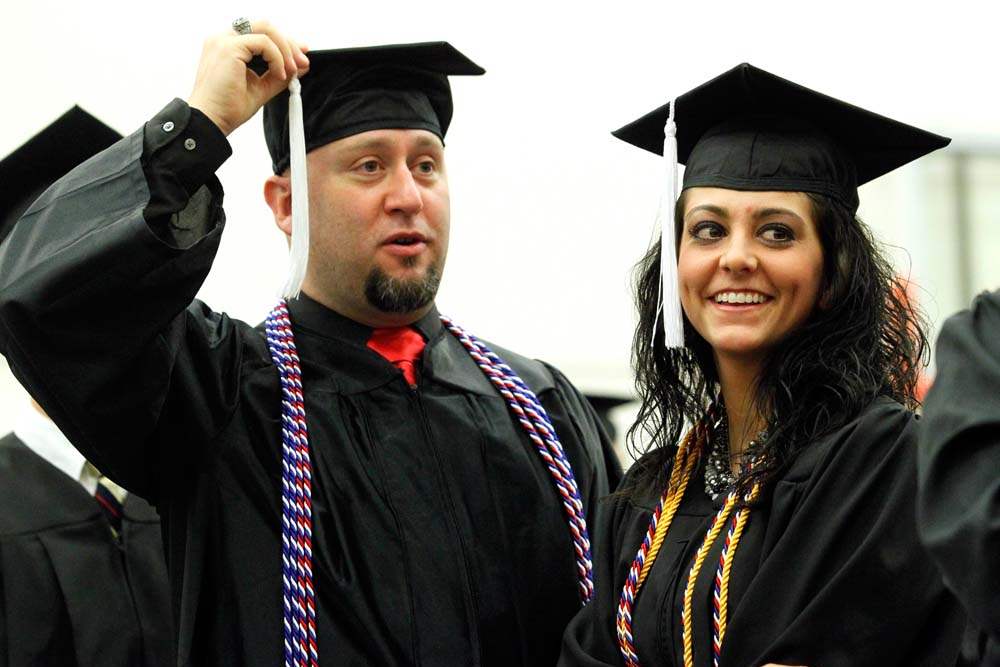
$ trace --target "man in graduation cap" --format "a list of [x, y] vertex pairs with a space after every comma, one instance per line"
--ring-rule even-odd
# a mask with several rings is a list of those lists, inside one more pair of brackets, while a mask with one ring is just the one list
[[[250, 665], [303, 664], [372, 665], [534, 665], [554, 663], [563, 626], [592, 591], [588, 523], [615, 473], [596, 417], [580, 394], [554, 368], [486, 344], [439, 315], [433, 304], [448, 241], [448, 193], [442, 141], [453, 113], [448, 74], [482, 74], [480, 68], [445, 43], [314, 52], [309, 56], [268, 24], [236, 22], [232, 32], [207, 40], [190, 104], [176, 99], [135, 133], [50, 189], [0, 251], [0, 343], [15, 373], [83, 452], [112, 477], [155, 502], [163, 520], [181, 664]], [[257, 330], [192, 300], [211, 265], [223, 229], [222, 188], [213, 174], [230, 152], [225, 136], [265, 105], [265, 131], [275, 173], [264, 190], [278, 226], [290, 234], [295, 271], [284, 300]], [[262, 54], [269, 70], [258, 78], [245, 64]]]
[[[121, 489], [102, 476], [71, 444], [34, 401], [25, 400], [15, 419], [14, 431], [0, 438], [0, 665], [133, 665], [166, 666], [175, 664], [167, 576], [156, 511], [140, 498]], [[74, 107], [0, 162], [0, 243], [12, 230], [15, 223], [47, 186], [82, 162], [121, 139], [121, 135], [79, 107]]]

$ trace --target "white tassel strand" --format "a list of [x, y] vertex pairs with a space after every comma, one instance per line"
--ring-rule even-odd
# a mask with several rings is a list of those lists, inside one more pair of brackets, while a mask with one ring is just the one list
[[309, 251], [309, 209], [308, 182], [301, 90], [301, 85], [296, 76], [289, 82], [289, 112], [288, 116], [289, 128], [292, 205], [292, 231], [289, 261], [289, 275], [282, 293], [284, 298], [295, 298], [299, 296], [306, 273]]
[[661, 228], [661, 304], [666, 348], [679, 348], [684, 346], [683, 318], [679, 292], [676, 243], [675, 238], [674, 212], [678, 196], [678, 186], [677, 179], [678, 165], [675, 115], [676, 99], [670, 103], [669, 115], [664, 128], [664, 146], [663, 155], [666, 166], [666, 181], [661, 198], [659, 216]]

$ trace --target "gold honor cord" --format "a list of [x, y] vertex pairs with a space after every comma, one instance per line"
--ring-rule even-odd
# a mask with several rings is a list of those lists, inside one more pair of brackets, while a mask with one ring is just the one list
[[693, 564], [690, 570], [687, 583], [683, 597], [682, 624], [682, 638], [684, 663], [685, 667], [693, 667], [693, 641], [692, 637], [693, 621], [692, 617], [693, 595], [696, 580], [709, 550], [716, 540], [726, 524], [730, 514], [735, 506], [737, 498], [736, 494], [730, 494], [723, 507], [717, 515], [710, 527], [707, 535], [698, 550]]
[[[661, 511], [650, 546], [637, 578], [632, 603], [628, 605], [626, 619], [630, 619], [634, 602], [656, 559], [686, 491], [708, 437], [709, 429], [703, 422], [690, 431], [680, 445], [674, 459], [668, 485], [661, 498]], [[693, 596], [695, 583], [711, 548], [728, 525], [740, 497], [732, 491], [711, 524], [690, 568], [683, 597], [682, 622], [683, 667], [693, 667]], [[750, 515], [749, 507], [744, 506], [736, 512], [728, 539], [721, 555], [715, 593], [719, 599], [718, 618], [714, 624], [713, 649], [718, 665], [718, 656], [727, 630], [729, 586], [735, 556]], [[756, 484], [747, 498], [748, 503], [754, 502], [761, 491]], [[625, 628], [618, 627], [620, 639], [623, 631], [631, 639], [631, 627], [629, 622]], [[631, 640], [627, 646], [631, 648]]]
[[[728, 546], [728, 555], [724, 556], [725, 560], [722, 566], [722, 572], [719, 596], [719, 617], [716, 629], [717, 636], [714, 642], [720, 651], [727, 627], [729, 582], [735, 555], [749, 517], [749, 507], [745, 506], [738, 511], [735, 527]], [[749, 502], [754, 502], [759, 494], [759, 486], [755, 485], [750, 495]]]
[[634, 605], [642, 586], [662, 546], [666, 534], [684, 496], [688, 483], [699, 460], [703, 443], [707, 439], [708, 429], [702, 424], [698, 424], [684, 437], [675, 454], [667, 487], [663, 492], [647, 526], [646, 535], [634, 559], [623, 587], [616, 616], [616, 629], [620, 651], [627, 667], [640, 667], [632, 639], [631, 617]]
[[[700, 427], [689, 432], [683, 441], [676, 454], [663, 504], [664, 511], [658, 523], [648, 554], [638, 577], [636, 589], [636, 597], [641, 588], [657, 556], [674, 517], [684, 496], [688, 482], [698, 462], [701, 446], [691, 447], [697, 430], [699, 437], [708, 431]], [[700, 441], [694, 444], [700, 445]]]

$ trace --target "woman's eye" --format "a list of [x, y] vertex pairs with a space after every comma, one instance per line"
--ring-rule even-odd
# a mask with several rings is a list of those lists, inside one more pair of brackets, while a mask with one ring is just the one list
[[769, 225], [760, 231], [762, 238], [766, 241], [777, 243], [782, 243], [794, 240], [794, 235], [791, 229], [784, 225]]
[[704, 241], [715, 240], [724, 237], [724, 230], [720, 224], [714, 222], [704, 221], [696, 224], [691, 228], [690, 233], [695, 239]]

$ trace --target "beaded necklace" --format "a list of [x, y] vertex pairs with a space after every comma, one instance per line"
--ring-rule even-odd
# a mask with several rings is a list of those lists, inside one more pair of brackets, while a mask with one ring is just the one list
[[736, 482], [732, 470], [732, 461], [729, 449], [728, 426], [727, 421], [723, 415], [711, 429], [708, 445], [708, 452], [705, 465], [705, 492], [715, 502], [729, 491]]
[[[616, 623], [620, 651], [627, 667], [640, 667], [632, 632], [632, 612], [639, 592], [652, 566], [687, 487], [688, 482], [710, 438], [712, 416], [717, 412], [714, 405], [706, 416], [686, 435], [674, 458], [669, 482], [650, 520], [645, 538], [640, 546], [625, 582], [620, 599]], [[749, 505], [759, 496], [759, 486], [755, 485], [745, 499], [744, 505], [734, 514], [739, 498], [735, 489], [730, 491], [722, 507], [711, 521], [704, 539], [696, 554], [688, 574], [681, 612], [683, 657], [684, 667], [693, 667], [693, 594], [696, 581], [709, 551], [728, 524], [726, 539], [717, 565], [713, 593], [713, 666], [718, 667], [727, 625], [729, 582], [735, 554], [749, 517]]]
[[[282, 390], [282, 558], [284, 653], [286, 667], [318, 667], [315, 596], [312, 577], [311, 468], [301, 372], [286, 302], [282, 300], [273, 309], [265, 323], [267, 341], [272, 360], [279, 371]], [[463, 330], [447, 317], [441, 317], [442, 323], [459, 341], [505, 400], [514, 418], [526, 432], [550, 472], [567, 518], [576, 557], [579, 596], [583, 605], [587, 604], [593, 595], [591, 548], [582, 501], [572, 468], [547, 413], [537, 397], [513, 370], [481, 340]]]
[[[705, 467], [705, 492], [715, 502], [734, 487], [736, 478], [732, 471], [733, 458], [730, 452], [729, 433], [728, 422], [724, 408], [718, 403], [721, 415], [716, 421], [711, 430], [709, 441], [710, 445]], [[768, 429], [764, 428], [745, 447], [741, 468], [748, 468], [754, 465], [757, 457], [759, 445], [768, 439]]]

